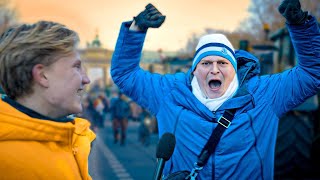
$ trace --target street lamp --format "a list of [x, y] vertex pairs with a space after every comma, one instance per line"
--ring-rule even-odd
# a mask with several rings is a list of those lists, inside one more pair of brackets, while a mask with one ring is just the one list
[[265, 33], [265, 41], [268, 41], [268, 37], [270, 30], [269, 24], [267, 23], [263, 23], [263, 29]]

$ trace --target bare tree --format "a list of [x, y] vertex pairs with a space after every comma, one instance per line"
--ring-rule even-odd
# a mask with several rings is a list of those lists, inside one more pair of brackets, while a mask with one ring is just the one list
[[[250, 6], [248, 10], [251, 14], [251, 16], [239, 23], [238, 28], [234, 32], [230, 32], [213, 29], [209, 28], [205, 30], [204, 34], [215, 33], [222, 33], [226, 35], [233, 44], [235, 48], [239, 48], [239, 41], [244, 39], [249, 41], [252, 44], [256, 44], [262, 42], [265, 38], [265, 27], [271, 31], [279, 28], [283, 26], [285, 20], [281, 16], [277, 11], [277, 7], [280, 5], [280, 0], [252, 0]], [[201, 33], [197, 35], [193, 35], [193, 37], [189, 39], [185, 49], [186, 51], [190, 51], [189, 47], [196, 41], [199, 39], [194, 37], [200, 37]]]
[[199, 40], [200, 37], [206, 34], [220, 33], [226, 35], [230, 41], [233, 45], [235, 49], [238, 49], [240, 40], [241, 40], [245, 39], [250, 41], [251, 42], [255, 42], [254, 36], [244, 31], [242, 32], [238, 31], [232, 32], [223, 30], [208, 28], [207, 28], [201, 33], [193, 33], [191, 37], [188, 40], [184, 48], [183, 48], [179, 51], [179, 55], [180, 54], [191, 56], [195, 53], [195, 49]]
[[[279, 29], [279, 28], [283, 28], [285, 24], [285, 20], [282, 16], [278, 11], [278, 7], [283, 0], [251, 0], [251, 4], [248, 10], [251, 14], [251, 16], [241, 22], [239, 26], [237, 32], [242, 33], [247, 32], [248, 35], [256, 37], [252, 39], [256, 42], [261, 42], [264, 40], [266, 31], [273, 32]], [[301, 4], [303, 10], [307, 10], [312, 14], [318, 19], [320, 18], [320, 0], [300, 0]]]
[[10, 1], [8, 0], [0, 0], [0, 34], [2, 34], [5, 30], [7, 28], [11, 25], [16, 21], [16, 13], [15, 9], [9, 7]]
[[319, 20], [320, 20], [320, 1], [318, 0], [301, 0], [301, 4], [303, 9], [308, 11], [313, 15]]
[[189, 37], [187, 42], [184, 48], [180, 49], [179, 54], [182, 54], [187, 56], [191, 56], [195, 53], [195, 49], [197, 45], [200, 35], [201, 34], [193, 33], [191, 37]]
[[284, 19], [278, 12], [278, 7], [280, 3], [280, 0], [251, 0], [251, 3], [248, 10], [249, 11], [251, 15], [246, 19], [242, 21], [237, 29], [238, 34], [239, 33], [244, 33], [248, 35], [247, 39], [251, 42], [259, 43], [265, 40], [266, 38], [266, 33], [274, 31], [284, 26]]
[[[239, 48], [239, 40], [248, 40], [252, 44], [256, 44], [265, 43], [269, 32], [274, 32], [279, 29], [285, 27], [285, 20], [282, 16], [278, 11], [278, 7], [283, 0], [251, 0], [251, 3], [248, 9], [251, 15], [240, 23], [237, 29], [233, 32], [223, 31], [209, 28], [205, 29], [204, 33], [192, 34], [192, 35], [187, 42], [186, 46], [182, 50], [181, 48], [181, 53], [186, 53], [193, 54], [200, 36], [204, 34], [215, 33], [222, 33], [226, 35], [233, 44], [235, 48]], [[320, 16], [320, 0], [300, 0], [301, 4], [303, 10], [307, 10], [312, 14], [319, 20]]]

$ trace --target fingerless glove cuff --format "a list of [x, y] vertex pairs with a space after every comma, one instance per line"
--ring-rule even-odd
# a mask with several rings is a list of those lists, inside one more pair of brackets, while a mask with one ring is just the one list
[[298, 14], [298, 17], [293, 20], [289, 21], [288, 19], [287, 22], [287, 23], [291, 25], [297, 25], [304, 24], [308, 18], [308, 13], [306, 10], [305, 12], [301, 12], [299, 16]]
[[141, 31], [146, 32], [148, 28], [148, 27], [145, 26], [144, 23], [142, 23], [140, 18], [138, 17], [133, 17], [134, 20], [136, 25], [138, 26]]

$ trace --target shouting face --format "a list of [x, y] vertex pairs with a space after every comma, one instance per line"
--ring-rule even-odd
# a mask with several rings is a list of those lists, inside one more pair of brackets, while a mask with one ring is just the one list
[[201, 90], [205, 96], [206, 96], [211, 99], [217, 98], [222, 96], [227, 90], [235, 75], [235, 70], [233, 66], [229, 60], [225, 58], [218, 56], [206, 56], [198, 63], [193, 73], [195, 77], [196, 77]]

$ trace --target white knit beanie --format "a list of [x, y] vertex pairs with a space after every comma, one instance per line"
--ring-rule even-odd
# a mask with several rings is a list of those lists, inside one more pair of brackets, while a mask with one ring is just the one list
[[201, 37], [198, 44], [196, 48], [196, 52], [194, 56], [193, 64], [192, 65], [192, 71], [194, 71], [197, 65], [201, 60], [202, 59], [207, 56], [214, 55], [223, 57], [229, 60], [233, 66], [235, 70], [236, 73], [237, 71], [237, 62], [235, 56], [234, 49], [232, 45], [225, 35], [221, 34], [210, 34]]

